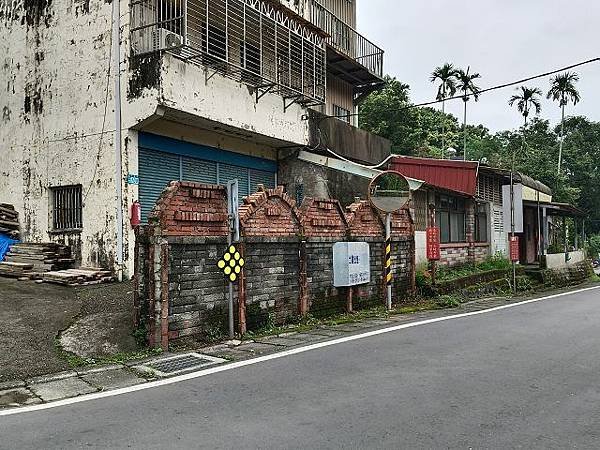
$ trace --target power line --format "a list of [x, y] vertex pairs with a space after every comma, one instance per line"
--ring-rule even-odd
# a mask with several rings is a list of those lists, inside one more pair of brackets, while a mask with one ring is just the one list
[[[477, 95], [478, 96], [484, 93], [513, 86], [540, 78], [546, 77], [551, 75], [595, 62], [600, 62], [600, 56], [592, 59], [558, 69], [547, 72], [511, 82], [483, 89], [477, 91], [477, 93], [465, 94], [458, 95], [446, 98], [443, 100], [435, 100], [417, 104], [413, 104], [400, 108], [387, 110], [390, 112], [395, 112], [402, 111], [414, 108], [429, 106], [452, 100], [463, 99]], [[348, 114], [323, 116], [318, 119], [322, 120], [332, 118], [344, 118], [352, 116], [360, 116], [361, 112]]]
[[110, 37], [108, 59], [108, 65], [106, 81], [104, 105], [102, 126], [101, 129], [96, 157], [96, 160], [94, 166], [94, 171], [89, 185], [83, 198], [83, 202], [85, 203], [95, 180], [97, 172], [98, 167], [100, 163], [100, 158], [102, 150], [103, 138], [104, 138], [107, 115], [109, 94], [109, 87], [111, 75], [112, 46], [113, 41], [112, 34], [110, 32]]

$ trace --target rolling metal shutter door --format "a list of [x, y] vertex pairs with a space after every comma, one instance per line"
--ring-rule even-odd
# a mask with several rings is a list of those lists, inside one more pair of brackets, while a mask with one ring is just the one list
[[225, 185], [229, 181], [234, 179], [238, 179], [239, 183], [239, 195], [240, 203], [244, 196], [249, 195], [249, 179], [248, 168], [242, 167], [226, 164], [219, 164], [219, 183]]
[[182, 180], [194, 182], [198, 182], [208, 184], [217, 184], [218, 180], [217, 163], [214, 162], [201, 160], [187, 157], [182, 157]]
[[161, 193], [170, 181], [179, 180], [180, 176], [180, 156], [141, 148], [139, 150], [139, 200], [141, 205], [142, 215], [142, 221], [146, 222], [148, 217]]
[[264, 171], [252, 169], [249, 170], [250, 184], [250, 189], [251, 193], [255, 193], [257, 190], [259, 184], [263, 184], [267, 188], [275, 188], [275, 174], [271, 172]]
[[237, 178], [239, 182], [239, 197], [241, 202], [244, 197], [256, 191], [258, 184], [262, 184], [267, 188], [275, 188], [275, 173], [222, 163], [220, 163], [152, 150], [139, 147], [139, 175], [140, 179], [139, 192], [139, 200], [142, 208], [142, 221], [146, 222], [148, 217], [160, 195], [170, 181], [181, 180], [212, 184], [219, 184], [224, 185], [229, 181]]

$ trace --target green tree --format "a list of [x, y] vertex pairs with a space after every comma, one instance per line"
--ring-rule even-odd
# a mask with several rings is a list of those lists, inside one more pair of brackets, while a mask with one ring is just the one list
[[481, 89], [475, 85], [474, 81], [482, 76], [478, 73], [470, 74], [470, 67], [465, 71], [461, 69], [457, 69], [456, 73], [457, 83], [457, 89], [462, 92], [462, 97], [464, 105], [463, 130], [463, 159], [467, 160], [467, 103], [472, 96], [476, 102], [478, 100]]
[[561, 126], [559, 152], [558, 163], [558, 171], [560, 174], [562, 163], [564, 136], [565, 107], [571, 100], [575, 106], [580, 100], [579, 93], [574, 84], [579, 81], [579, 76], [575, 72], [567, 72], [557, 75], [551, 80], [551, 87], [547, 94], [547, 98], [556, 101], [558, 101], [561, 108]]
[[573, 203], [588, 213], [588, 230], [600, 234], [600, 123], [589, 121], [586, 117], [576, 116], [566, 118], [563, 125], [556, 127], [556, 133], [560, 132], [560, 128], [564, 129], [564, 144], [563, 149], [565, 157], [563, 163], [563, 169], [560, 174], [556, 174], [557, 177], [566, 180], [571, 189], [576, 188], [578, 193]]
[[[442, 140], [453, 145], [457, 140], [459, 129], [457, 120], [453, 115], [444, 113], [433, 108], [415, 108], [411, 105], [409, 95], [409, 86], [391, 77], [385, 76], [386, 83], [383, 89], [370, 95], [360, 106], [359, 123], [360, 127], [368, 131], [388, 139], [392, 142], [393, 151], [398, 154], [411, 155], [420, 154], [424, 152], [429, 156], [442, 157], [441, 152], [443, 148]], [[444, 125], [445, 133], [440, 133], [440, 124]]]
[[[442, 102], [442, 113], [445, 113], [445, 102], [448, 97], [453, 97], [456, 93], [457, 88], [456, 85], [456, 81], [457, 71], [451, 63], [445, 63], [445, 64], [436, 68], [430, 78], [431, 83], [440, 82], [436, 98], [437, 100]], [[442, 156], [445, 152], [445, 121], [442, 121], [442, 133], [441, 139]]]
[[538, 114], [541, 112], [541, 104], [539, 97], [543, 95], [541, 90], [538, 88], [530, 88], [522, 86], [516, 89], [521, 93], [512, 96], [509, 101], [509, 105], [512, 106], [516, 104], [518, 110], [524, 118], [524, 126], [526, 126], [529, 115], [532, 109], [535, 109], [535, 113]]

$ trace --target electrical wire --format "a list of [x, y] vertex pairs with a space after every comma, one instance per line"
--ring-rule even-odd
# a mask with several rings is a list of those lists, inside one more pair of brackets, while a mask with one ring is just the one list
[[103, 139], [105, 132], [106, 121], [107, 117], [109, 90], [111, 74], [112, 52], [112, 44], [113, 42], [112, 33], [110, 33], [109, 49], [108, 58], [108, 66], [105, 93], [104, 109], [103, 114], [103, 118], [101, 130], [99, 134], [100, 135], [97, 153], [96, 156], [96, 162], [94, 166], [94, 171], [89, 185], [83, 198], [84, 205], [89, 194], [96, 177], [98, 167], [100, 163], [100, 158], [102, 150]]
[[[413, 104], [400, 108], [387, 110], [390, 112], [397, 112], [419, 107], [431, 106], [446, 101], [469, 98], [476, 95], [478, 96], [484, 93], [506, 88], [537, 79], [545, 77], [581, 66], [596, 62], [600, 62], [600, 57], [596, 57], [585, 61], [547, 72], [511, 82], [479, 90], [475, 93], [467, 94], [462, 94], [440, 100], [435, 100], [417, 104]], [[356, 113], [346, 114], [342, 115], [337, 115], [322, 116], [320, 120], [331, 118], [344, 118], [352, 116], [361, 116], [360, 112]]]

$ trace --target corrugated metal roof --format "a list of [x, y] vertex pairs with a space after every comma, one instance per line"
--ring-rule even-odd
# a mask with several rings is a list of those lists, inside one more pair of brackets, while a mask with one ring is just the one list
[[399, 156], [392, 159], [390, 165], [390, 169], [397, 171], [405, 176], [414, 178], [425, 181], [429, 185], [470, 196], [475, 196], [476, 192], [478, 163], [470, 161], [445, 160]]

